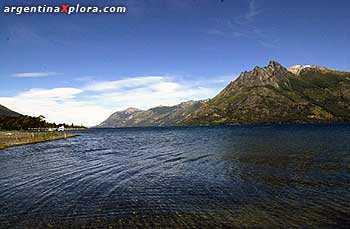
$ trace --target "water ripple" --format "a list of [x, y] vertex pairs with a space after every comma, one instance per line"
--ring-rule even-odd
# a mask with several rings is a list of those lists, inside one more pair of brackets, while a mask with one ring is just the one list
[[325, 125], [305, 126], [291, 126], [209, 127], [104, 129], [83, 131], [80, 137], [25, 146], [16, 147], [0, 151], [0, 228], [19, 227], [46, 228], [51, 226], [58, 227], [140, 227], [144, 228], [165, 227], [250, 227], [254, 228], [289, 227], [304, 228], [345, 227], [350, 224], [350, 182], [350, 129], [348, 125], [329, 126]]

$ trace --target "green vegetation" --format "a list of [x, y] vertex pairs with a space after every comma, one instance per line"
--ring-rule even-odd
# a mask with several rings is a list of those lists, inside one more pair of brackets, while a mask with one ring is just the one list
[[40, 129], [57, 128], [60, 126], [65, 126], [65, 128], [80, 129], [86, 127], [80, 126], [76, 126], [72, 124], [70, 125], [65, 124], [65, 123], [61, 124], [49, 123], [45, 121], [43, 116], [35, 117], [34, 117], [22, 115], [18, 116], [0, 116], [0, 130], [21, 130]]

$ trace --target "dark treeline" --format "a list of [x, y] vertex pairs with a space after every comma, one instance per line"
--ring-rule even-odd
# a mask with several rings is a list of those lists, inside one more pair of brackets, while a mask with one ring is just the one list
[[43, 116], [36, 117], [26, 116], [22, 115], [24, 116], [0, 116], [0, 130], [22, 130], [35, 129], [39, 129], [58, 128], [59, 126], [63, 126], [66, 128], [85, 128], [82, 126], [76, 126], [72, 124], [70, 125], [63, 123], [64, 124], [49, 123], [45, 121]]

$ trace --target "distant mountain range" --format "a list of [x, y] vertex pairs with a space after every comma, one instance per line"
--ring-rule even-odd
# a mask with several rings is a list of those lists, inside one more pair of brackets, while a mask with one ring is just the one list
[[109, 118], [96, 127], [124, 127], [159, 126], [188, 125], [246, 124], [273, 123], [295, 123], [340, 122], [350, 121], [350, 72], [343, 72], [317, 66], [304, 66], [298, 65], [286, 68], [273, 60], [265, 67], [256, 67], [252, 70], [241, 73], [237, 79], [232, 82], [215, 97], [204, 101], [193, 101], [185, 102], [175, 106], [162, 106], [143, 111], [138, 109], [132, 108], [112, 114]]
[[1, 105], [0, 106], [0, 116], [20, 116], [22, 115], [5, 107]]
[[116, 112], [113, 114], [106, 120], [96, 127], [105, 128], [127, 127], [148, 126], [171, 126], [178, 125], [182, 121], [192, 114], [202, 106], [206, 101], [189, 101], [173, 106], [160, 106], [146, 110], [142, 110], [134, 108], [129, 108], [123, 111]]

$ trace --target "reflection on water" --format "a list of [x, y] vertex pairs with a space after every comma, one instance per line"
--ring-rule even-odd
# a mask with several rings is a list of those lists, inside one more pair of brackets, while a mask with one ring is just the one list
[[350, 223], [350, 125], [329, 126], [325, 125], [287, 126], [196, 127], [186, 128], [146, 128], [89, 130], [82, 132], [80, 137], [26, 146], [22, 146], [0, 151], [0, 227], [66, 227], [70, 226], [181, 227], [298, 227], [309, 228], [332, 227], [347, 227]]

